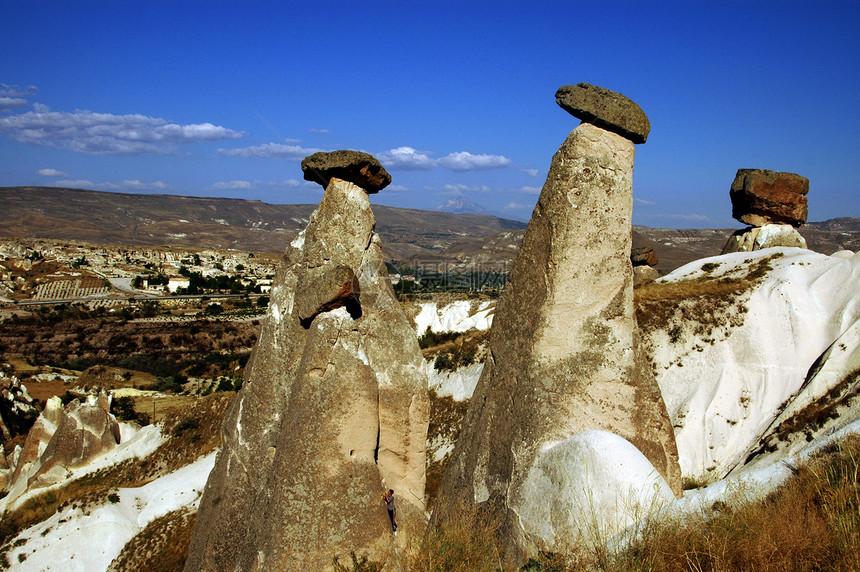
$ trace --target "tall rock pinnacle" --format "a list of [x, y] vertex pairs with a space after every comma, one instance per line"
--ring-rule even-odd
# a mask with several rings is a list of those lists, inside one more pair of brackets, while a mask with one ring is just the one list
[[[670, 485], [663, 484], [666, 494], [680, 493], [680, 472], [673, 432], [658, 386], [638, 345], [633, 299], [631, 255], [632, 180], [634, 144], [631, 139], [600, 127], [601, 117], [576, 127], [553, 158], [550, 170], [498, 306], [490, 334], [490, 353], [440, 489], [435, 517], [440, 522], [452, 517], [459, 503], [476, 504], [501, 522], [502, 541], [509, 564], [517, 564], [540, 550], [557, 550], [565, 540], [574, 541], [569, 505], [559, 500], [565, 483], [595, 470], [578, 452], [607, 446], [621, 447], [645, 459], [637, 466], [652, 464]], [[598, 493], [610, 483], [595, 481], [592, 489]], [[559, 459], [575, 459], [573, 466], [561, 463]], [[599, 111], [604, 101], [590, 107]]]
[[[396, 546], [423, 532], [426, 522], [423, 509], [426, 435], [429, 412], [426, 380], [421, 375], [422, 358], [413, 329], [397, 302], [389, 282], [366, 189], [332, 175], [322, 201], [308, 225], [287, 250], [276, 277], [266, 320], [246, 372], [246, 381], [227, 414], [222, 429], [222, 448], [202, 497], [186, 570], [331, 570], [333, 556], [348, 560], [350, 551], [382, 563], [390, 559]], [[396, 491], [400, 537], [393, 537], [381, 496], [389, 487]]]

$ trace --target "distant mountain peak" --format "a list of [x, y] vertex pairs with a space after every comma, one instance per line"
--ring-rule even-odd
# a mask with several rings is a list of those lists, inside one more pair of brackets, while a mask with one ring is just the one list
[[437, 207], [433, 210], [457, 214], [464, 213], [489, 214], [489, 211], [480, 205], [470, 200], [463, 196], [456, 196], [449, 199], [443, 204]]

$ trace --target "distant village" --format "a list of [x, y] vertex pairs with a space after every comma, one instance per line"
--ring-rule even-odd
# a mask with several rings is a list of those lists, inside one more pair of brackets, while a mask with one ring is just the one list
[[[0, 242], [0, 303], [34, 304], [70, 301], [92, 303], [116, 301], [138, 297], [166, 297], [184, 294], [265, 294], [269, 293], [280, 256], [275, 254], [209, 250], [194, 250], [173, 248], [109, 246], [39, 239], [11, 239]], [[216, 287], [191, 292], [195, 278]], [[210, 280], [225, 276], [227, 280]]]
[[[7, 239], [0, 241], [0, 307], [20, 307], [68, 303], [82, 303], [90, 307], [114, 305], [142, 299], [180, 299], [184, 297], [253, 295], [268, 296], [280, 258], [278, 254], [206, 249], [199, 250], [170, 247], [134, 247], [97, 245], [79, 242], [42, 239]], [[415, 286], [419, 280], [414, 276], [392, 272], [389, 277], [393, 285], [408, 283]]]

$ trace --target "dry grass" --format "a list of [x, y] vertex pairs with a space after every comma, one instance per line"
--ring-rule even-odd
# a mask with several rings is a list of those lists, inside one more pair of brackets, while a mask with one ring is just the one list
[[757, 571], [860, 570], [860, 436], [853, 435], [829, 451], [819, 455], [797, 469], [795, 475], [788, 483], [760, 501], [745, 503], [735, 508], [722, 504], [701, 515], [678, 522], [657, 523], [621, 557], [614, 569], [668, 571], [684, 570], [697, 571], [753, 570]]
[[[717, 277], [712, 275], [722, 263], [707, 263], [702, 266], [702, 274], [694, 278], [676, 282], [649, 282], [634, 289], [637, 323], [645, 333], [659, 328], [668, 330], [676, 322], [696, 321], [704, 327], [697, 335], [708, 335], [710, 331], [734, 314], [735, 326], [743, 323], [742, 315], [746, 312], [742, 296], [763, 281], [772, 269], [771, 262], [783, 255], [778, 252], [749, 266], [741, 266]], [[733, 313], [732, 307], [739, 311]]]
[[127, 571], [142, 572], [178, 572], [182, 570], [186, 561], [197, 512], [186, 507], [167, 514], [152, 521], [125, 545], [120, 553], [108, 568], [109, 572], [123, 572]]
[[728, 316], [735, 307], [741, 315], [745, 310], [740, 297], [752, 287], [752, 282], [744, 279], [732, 278], [711, 278], [704, 277], [684, 281], [664, 283], [651, 282], [635, 289], [634, 295], [637, 323], [644, 332], [663, 329], [670, 331], [673, 323], [694, 322], [707, 326], [702, 333], [706, 334]]
[[[529, 561], [521, 570], [569, 572], [583, 570], [676, 572], [781, 571], [860, 571], [860, 435], [852, 435], [797, 467], [788, 482], [762, 500], [749, 501], [741, 490], [725, 503], [719, 502], [698, 514], [678, 519], [651, 522], [643, 526], [641, 536], [620, 553], [614, 554], [605, 547], [575, 548], [559, 554], [542, 554]], [[497, 540], [498, 526], [483, 519], [476, 509], [466, 507], [456, 512], [457, 518], [432, 531], [408, 555], [405, 569], [411, 572], [450, 571], [490, 572], [501, 569]]]
[[408, 572], [473, 572], [498, 570], [501, 566], [501, 555], [496, 543], [499, 529], [499, 522], [479, 513], [479, 509], [473, 505], [461, 505], [451, 512], [452, 518], [427, 533], [421, 543], [408, 552], [404, 568]]

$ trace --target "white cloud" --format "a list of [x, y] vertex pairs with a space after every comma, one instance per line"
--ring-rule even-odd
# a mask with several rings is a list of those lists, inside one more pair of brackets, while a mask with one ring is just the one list
[[79, 180], [59, 180], [55, 182], [56, 186], [70, 188], [91, 189], [112, 190], [117, 190], [121, 188], [121, 186], [113, 183], [107, 182], [95, 183], [91, 181], [78, 179]]
[[536, 169], [523, 169], [522, 171], [530, 176], [534, 177], [538, 175], [540, 170]]
[[652, 201], [641, 199], [634, 197], [633, 199], [633, 203], [634, 205], [645, 206], [654, 206], [656, 203]]
[[268, 181], [264, 183], [259, 182], [268, 186], [283, 187], [297, 187], [301, 185], [301, 181], [294, 179], [289, 179], [281, 181]]
[[40, 104], [34, 104], [34, 111], [0, 118], [0, 130], [16, 141], [27, 144], [64, 148], [83, 153], [131, 155], [146, 153], [174, 153], [177, 145], [191, 143], [239, 138], [243, 133], [209, 123], [179, 125], [165, 119], [136, 114], [119, 115], [79, 110], [72, 112], [55, 112]]
[[55, 169], [49, 168], [45, 168], [43, 169], [39, 169], [38, 172], [39, 175], [46, 176], [69, 177], [66, 173]]
[[310, 128], [309, 131], [313, 133], [325, 134], [329, 134], [330, 133], [330, 129], [322, 129]]
[[136, 179], [134, 180], [124, 180], [121, 185], [125, 187], [130, 187], [140, 189], [145, 189], [149, 188], [156, 189], [163, 189], [167, 188], [167, 185], [161, 181], [156, 181], [148, 183]]
[[217, 189], [252, 189], [253, 187], [252, 183], [248, 181], [240, 180], [232, 180], [230, 181], [223, 181], [217, 182], [212, 185], [212, 188]]
[[387, 186], [384, 190], [387, 192], [400, 192], [407, 191], [410, 189], [409, 188], [403, 185], [392, 184], [392, 185]]
[[26, 107], [30, 104], [26, 98], [36, 94], [36, 87], [31, 85], [23, 89], [16, 85], [12, 85], [0, 83], [0, 111], [5, 111], [13, 109]]
[[4, 111], [6, 110], [25, 107], [29, 104], [27, 100], [22, 98], [0, 97], [0, 111]]
[[506, 167], [511, 164], [512, 160], [502, 155], [475, 154], [465, 151], [452, 153], [438, 160], [439, 164], [448, 169], [456, 171], [468, 171], [493, 169]]
[[11, 84], [0, 83], [0, 96], [17, 97], [23, 97], [35, 95], [37, 87], [32, 85], [22, 88], [17, 85], [9, 85]]
[[59, 180], [55, 182], [58, 186], [78, 188], [92, 188], [96, 185], [92, 182], [87, 180], [82, 180]]
[[401, 146], [377, 154], [377, 158], [383, 165], [386, 169], [399, 170], [433, 170], [437, 165], [437, 160], [433, 159], [428, 152], [420, 151], [408, 146]]
[[234, 157], [255, 157], [279, 159], [298, 161], [302, 160], [307, 156], [323, 150], [315, 148], [305, 148], [297, 145], [274, 143], [267, 143], [261, 145], [242, 148], [228, 149], [218, 149], [218, 153], [222, 155]]
[[522, 187], [521, 187], [520, 191], [527, 194], [540, 194], [540, 193], [542, 189], [538, 187], [528, 186], [524, 186]]
[[457, 193], [470, 192], [488, 192], [491, 190], [489, 186], [485, 185], [479, 185], [451, 184], [447, 184], [443, 186], [443, 190], [449, 192]]
[[502, 209], [506, 211], [517, 210], [529, 209], [529, 205], [514, 202], [510, 202]]

